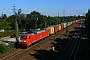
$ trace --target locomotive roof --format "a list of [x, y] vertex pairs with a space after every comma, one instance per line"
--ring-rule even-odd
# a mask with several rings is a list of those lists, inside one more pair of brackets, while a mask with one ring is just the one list
[[37, 30], [33, 32], [37, 34], [38, 33], [40, 33], [46, 31], [44, 30]]
[[40, 33], [46, 31], [44, 30], [37, 30], [33, 31], [29, 31], [27, 34], [29, 33], [34, 34]]

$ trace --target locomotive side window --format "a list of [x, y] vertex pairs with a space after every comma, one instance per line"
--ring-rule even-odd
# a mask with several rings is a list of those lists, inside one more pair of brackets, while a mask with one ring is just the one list
[[29, 38], [30, 40], [30, 35]]

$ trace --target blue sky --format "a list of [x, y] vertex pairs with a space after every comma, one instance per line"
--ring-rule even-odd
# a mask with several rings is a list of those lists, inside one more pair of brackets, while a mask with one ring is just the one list
[[84, 11], [86, 13], [90, 7], [90, 0], [0, 0], [0, 14], [1, 16], [2, 12], [7, 14], [9, 16], [13, 14], [13, 10], [12, 12], [13, 7], [12, 7], [14, 3], [16, 5], [16, 9], [22, 8], [20, 9], [22, 9], [22, 13], [26, 13], [25, 14], [32, 12], [34, 10], [39, 12], [44, 15], [46, 15], [57, 16], [58, 14], [58, 10], [61, 17], [63, 15], [63, 11], [65, 8], [65, 15], [83, 15]]

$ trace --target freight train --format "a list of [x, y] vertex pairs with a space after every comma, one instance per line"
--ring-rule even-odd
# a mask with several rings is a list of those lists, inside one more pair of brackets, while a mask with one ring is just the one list
[[30, 32], [22, 35], [20, 38], [19, 42], [18, 42], [20, 47], [27, 47], [31, 45], [37, 41], [38, 41], [46, 37], [48, 37], [48, 36], [58, 32], [59, 31], [75, 23], [80, 22], [80, 20], [76, 20], [74, 21], [68, 22], [68, 25], [67, 23], [63, 23], [61, 24], [48, 27], [46, 29], [33, 31]]

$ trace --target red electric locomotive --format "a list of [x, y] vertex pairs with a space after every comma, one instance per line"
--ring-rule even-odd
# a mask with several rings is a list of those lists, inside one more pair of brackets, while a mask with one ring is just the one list
[[47, 29], [45, 30], [40, 30], [34, 31], [31, 33], [23, 34], [20, 38], [19, 45], [21, 46], [25, 46], [26, 47], [37, 41], [39, 41], [39, 40], [44, 38], [50, 35], [49, 34], [49, 33]]

